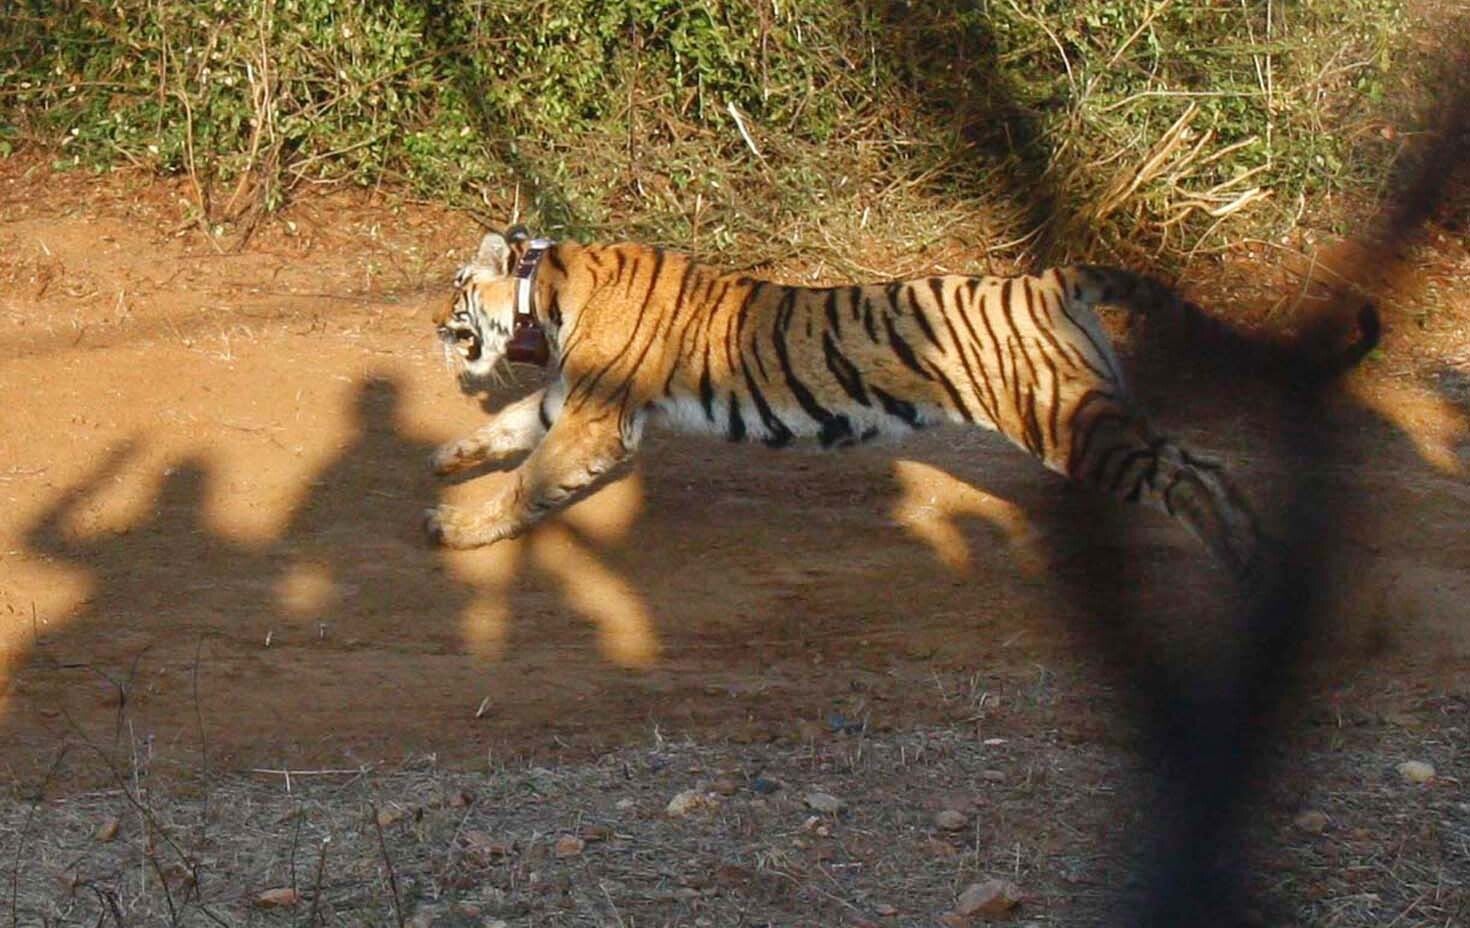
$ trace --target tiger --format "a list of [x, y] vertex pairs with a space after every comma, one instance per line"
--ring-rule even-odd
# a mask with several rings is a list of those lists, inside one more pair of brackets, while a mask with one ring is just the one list
[[1065, 478], [1125, 500], [1155, 506], [1181, 522], [1237, 578], [1255, 571], [1261, 546], [1255, 514], [1219, 464], [1156, 432], [1131, 399], [1119, 362], [1094, 307], [1114, 303], [1141, 312], [1178, 302], [1171, 289], [1147, 276], [1092, 264], [1054, 267], [1032, 276], [937, 275], [907, 280], [814, 287], [783, 284], [701, 263], [684, 254], [634, 243], [534, 242], [519, 228], [483, 236], [476, 257], [455, 276], [454, 295], [432, 318], [446, 359], [468, 386], [493, 376], [518, 338], [543, 335], [552, 373], [546, 386], [506, 406], [486, 425], [435, 450], [430, 464], [437, 475], [522, 459], [486, 505], [474, 510], [444, 506], [426, 510], [422, 521], [430, 542], [463, 550], [511, 538], [607, 481], [635, 454], [649, 422], [777, 447], [812, 438], [824, 448], [844, 447], [945, 422], [993, 429]]

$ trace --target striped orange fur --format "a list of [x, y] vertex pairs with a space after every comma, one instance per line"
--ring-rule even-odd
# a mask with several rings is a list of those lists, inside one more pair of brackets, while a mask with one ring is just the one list
[[[635, 452], [648, 421], [777, 446], [805, 438], [836, 447], [941, 422], [977, 425], [997, 430], [1057, 472], [1121, 498], [1153, 504], [1184, 521], [1233, 572], [1246, 573], [1257, 555], [1257, 537], [1251, 512], [1220, 469], [1153, 431], [1131, 404], [1117, 359], [1092, 307], [1103, 302], [1145, 309], [1174, 301], [1171, 290], [1123, 270], [1079, 266], [1014, 277], [936, 276], [904, 281], [815, 288], [783, 285], [703, 265], [683, 255], [637, 244], [584, 245], [557, 243], [543, 256], [534, 280], [534, 312], [552, 347], [555, 377], [547, 387], [503, 409], [488, 425], [436, 452], [433, 465], [440, 474], [529, 452], [501, 493], [478, 512], [439, 507], [425, 514], [429, 537], [454, 548], [484, 545], [513, 535], [595, 486]], [[512, 327], [514, 282], [509, 274], [526, 243], [487, 234], [475, 261], [460, 272], [453, 300], [434, 319], [447, 353], [467, 378], [487, 376], [501, 359]]]

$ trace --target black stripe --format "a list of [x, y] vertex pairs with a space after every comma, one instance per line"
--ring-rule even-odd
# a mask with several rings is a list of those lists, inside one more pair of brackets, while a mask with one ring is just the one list
[[824, 355], [828, 368], [844, 391], [856, 401], [866, 407], [871, 406], [860, 372], [841, 352], [831, 337], [830, 333], [824, 333], [823, 340]]
[[[975, 398], [993, 424], [999, 426], [998, 409], [993, 391], [990, 386], [983, 362], [983, 346], [969, 319], [969, 314], [961, 304], [951, 312], [942, 307], [941, 316], [951, 339], [955, 344]], [[964, 324], [972, 343], [979, 345], [976, 351], [982, 374], [977, 378], [965, 348], [950, 316], [958, 314]], [[990, 400], [987, 405], [987, 394]]]
[[[650, 304], [663, 268], [666, 253], [661, 249], [655, 249], [655, 260], [649, 284], [639, 308], [639, 320], [643, 318]], [[658, 336], [659, 326], [656, 320], [652, 332], [634, 362], [633, 371], [639, 371], [650, 350], [660, 340]], [[632, 375], [626, 377], [621, 387], [613, 393], [613, 400], [618, 401], [629, 394], [635, 381]]]
[[733, 390], [729, 396], [728, 419], [726, 434], [727, 439], [733, 442], [739, 442], [744, 441], [746, 434], [746, 429], [740, 409], [740, 405], [736, 394]]
[[791, 392], [806, 413], [823, 427], [824, 435], [828, 424], [834, 418], [831, 412], [819, 404], [810, 390], [798, 377], [790, 362], [789, 350], [786, 339], [786, 330], [795, 308], [795, 293], [793, 289], [782, 302], [783, 309], [777, 313], [777, 319], [772, 331], [773, 344], [784, 375]]
[[[1021, 279], [1027, 313], [1037, 331], [1050, 347], [1053, 353], [1063, 357], [1065, 353], [1053, 330], [1050, 318], [1042, 318], [1038, 316], [1035, 304], [1035, 296], [1030, 282], [1031, 278], [1027, 277]], [[1044, 292], [1042, 296], [1044, 302]]]
[[1058, 448], [1060, 443], [1059, 436], [1059, 419], [1061, 403], [1059, 386], [1060, 382], [1060, 373], [1054, 364], [1051, 371], [1051, 390], [1050, 407], [1048, 411], [1048, 428], [1052, 450]]
[[[1075, 327], [1079, 329], [1097, 353], [1097, 357], [1107, 366], [1108, 372], [1099, 376], [1113, 383], [1121, 383], [1121, 379], [1117, 371], [1113, 369], [1109, 353], [1100, 346], [1087, 328], [1079, 324], [1070, 311], [1070, 305], [1065, 298], [1060, 301], [1059, 309]], [[1081, 303], [1081, 296], [1080, 287], [1074, 287], [1078, 294], [1077, 299]]]
[[[659, 339], [666, 346], [673, 343], [672, 335], [679, 316], [686, 305], [686, 291], [696, 266], [693, 261], [685, 259], [685, 269], [681, 275], [679, 288], [670, 314], [668, 323]], [[664, 395], [672, 396], [671, 386], [674, 378], [681, 368], [684, 355], [681, 351], [675, 351], [669, 363], [669, 368], [664, 385]]]
[[878, 387], [871, 388], [886, 413], [899, 419], [915, 429], [922, 427], [916, 408], [912, 403], [895, 397]]
[[848, 293], [850, 301], [850, 311], [854, 322], [859, 321], [861, 317], [862, 289], [860, 285], [853, 285], [848, 288]]
[[713, 406], [714, 392], [712, 387], [709, 355], [710, 351], [708, 343], [706, 343], [701, 374], [699, 382], [700, 400], [707, 419], [711, 424], [714, 420]]
[[1079, 472], [1085, 465], [1091, 452], [1091, 445], [1096, 434], [1103, 425], [1109, 423], [1127, 423], [1128, 417], [1120, 413], [1102, 413], [1088, 422], [1083, 432], [1081, 442], [1077, 443], [1074, 435], [1073, 455], [1069, 457], [1069, 464], [1073, 457], [1077, 463], [1075, 468], [1069, 467], [1069, 474], [1080, 479], [1085, 479], [1085, 475]]
[[[1117, 493], [1120, 486], [1134, 464], [1141, 459], [1157, 457], [1152, 449], [1133, 450], [1126, 455], [1109, 483], [1108, 488], [1110, 492]], [[1136, 501], [1139, 481], [1135, 481], [1128, 495], [1129, 501]]]
[[546, 251], [544, 256], [550, 265], [561, 274], [566, 275], [567, 268], [560, 256], [559, 251], [559, 246], [552, 246]]
[[1042, 457], [1045, 450], [1041, 427], [1037, 415], [1035, 390], [1033, 386], [1027, 388], [1025, 411], [1023, 415], [1023, 424], [1026, 437], [1026, 446], [1031, 453]]
[[1015, 358], [1016, 346], [1016, 338], [1012, 335], [1007, 337], [1006, 346], [1006, 354], [1011, 360], [1013, 375], [1008, 382], [1008, 388], [1013, 407], [1018, 420], [1017, 424], [1024, 430], [1026, 424], [1025, 419], [1026, 413], [1022, 397], [1023, 386], [1018, 365]]
[[[586, 383], [586, 378], [576, 384], [579, 408], [587, 402], [604, 376], [623, 359], [635, 341], [645, 318], [648, 304], [646, 299], [641, 305], [633, 327], [616, 355], [591, 376], [590, 383]], [[663, 259], [663, 253], [659, 250], [653, 274], [655, 282]], [[654, 340], [650, 339], [644, 348], [645, 355]], [[618, 257], [621, 264], [623, 260], [621, 250], [615, 250]], [[572, 401], [569, 393], [568, 402]]]
[[1110, 491], [1114, 488], [1105, 479], [1108, 468], [1108, 464], [1117, 454], [1122, 453], [1126, 454], [1126, 448], [1118, 444], [1113, 444], [1103, 450], [1088, 474], [1087, 482], [1094, 486]]
[[832, 331], [837, 337], [841, 338], [841, 324], [837, 304], [837, 289], [828, 289], [825, 304], [825, 311], [828, 323]]
[[1007, 279], [1003, 285], [1002, 292], [1002, 308], [1006, 322], [1014, 336], [1014, 347], [1012, 351], [1012, 365], [1016, 367], [1014, 353], [1018, 350], [1028, 369], [1030, 376], [1030, 383], [1035, 384], [1037, 380], [1035, 368], [1028, 353], [1025, 348], [1021, 334], [1015, 322], [1012, 293], [1014, 280]]
[[761, 281], [751, 281], [746, 278], [740, 278], [749, 287], [737, 310], [728, 317], [725, 341], [728, 367], [733, 375], [738, 361], [743, 364], [739, 341], [739, 331], [749, 307], [756, 296], [761, 285]]
[[863, 299], [863, 320], [864, 326], [871, 340], [875, 345], [879, 341], [873, 314], [873, 309], [871, 301], [865, 296]]
[[[1108, 372], [1097, 368], [1076, 346], [1066, 342], [1058, 340], [1057, 344], [1060, 352], [1072, 362], [1072, 367], [1078, 370], [1085, 369], [1100, 380], [1107, 382], [1112, 379]], [[1066, 297], [1063, 289], [1045, 289], [1040, 292], [1043, 307], [1047, 310], [1049, 327], [1054, 331], [1054, 326], [1050, 324], [1051, 303], [1049, 293], [1055, 293], [1060, 306], [1064, 305]]]
[[790, 443], [794, 436], [790, 429], [773, 412], [755, 382], [747, 365], [742, 360], [741, 365], [742, 371], [753, 402], [768, 434], [763, 440], [769, 447], [781, 447]]
[[933, 380], [932, 375], [922, 367], [919, 361], [906, 341], [897, 333], [891, 316], [885, 316], [884, 322], [890, 346], [905, 365], [926, 379]]
[[[931, 344], [943, 351], [943, 347], [936, 335], [919, 300], [914, 286], [910, 285], [906, 290], [910, 310], [919, 325], [922, 332]], [[937, 308], [942, 312], [944, 304], [943, 295], [943, 283], [942, 278], [929, 278], [930, 288], [934, 296]]]
[[546, 409], [546, 398], [544, 394], [538, 406], [538, 418], [543, 428], [548, 430], [552, 427], [553, 423]]
[[949, 395], [955, 407], [966, 422], [973, 422], [974, 418], [958, 389], [944, 371], [935, 366], [930, 379], [937, 380]]
[[1096, 402], [1114, 403], [1113, 397], [1108, 393], [1095, 389], [1089, 389], [1070, 410], [1068, 423], [1070, 444], [1066, 466], [1066, 472], [1069, 476], [1077, 477], [1078, 466], [1082, 463], [1081, 454], [1085, 447], [1084, 439], [1090, 440], [1091, 426], [1089, 421], [1086, 433], [1079, 431], [1082, 418], [1088, 408]]
[[818, 436], [819, 442], [823, 448], [829, 448], [839, 444], [851, 444], [854, 440], [854, 434], [850, 420], [845, 415], [837, 415], [831, 417], [823, 424]]
[[[1008, 384], [1005, 369], [1003, 347], [991, 324], [989, 306], [986, 295], [982, 293], [979, 299], [979, 315], [986, 331], [989, 336], [996, 358], [996, 370], [992, 372], [1003, 388], [1007, 388]], [[996, 402], [997, 414], [999, 411], [999, 397], [992, 385], [991, 394]], [[998, 417], [996, 423], [997, 427], [1004, 427]]]

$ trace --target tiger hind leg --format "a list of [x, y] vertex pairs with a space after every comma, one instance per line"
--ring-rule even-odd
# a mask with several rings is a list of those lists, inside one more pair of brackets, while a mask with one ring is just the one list
[[1261, 566], [1262, 542], [1253, 511], [1218, 464], [1196, 456], [1174, 441], [1154, 434], [1146, 421], [1120, 404], [1107, 409], [1094, 409], [1074, 430], [1073, 446], [1065, 462], [1047, 462], [1074, 480], [1127, 501], [1149, 504], [1178, 519], [1196, 535], [1228, 570], [1241, 580], [1250, 580]]

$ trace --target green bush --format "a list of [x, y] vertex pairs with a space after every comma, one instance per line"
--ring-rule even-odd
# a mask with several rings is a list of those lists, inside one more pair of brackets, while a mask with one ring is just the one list
[[99, 168], [128, 163], [196, 178], [203, 214], [225, 224], [275, 209], [304, 185], [347, 182], [395, 189], [523, 220], [553, 234], [642, 237], [760, 260], [796, 247], [827, 252], [853, 270], [863, 265], [846, 252], [864, 233], [915, 243], [940, 238], [1024, 240], [1037, 222], [1056, 220], [1067, 253], [1140, 252], [1172, 258], [1247, 231], [1268, 235], [1299, 218], [1303, 204], [1340, 192], [1376, 190], [1391, 159], [1354, 132], [1392, 90], [1404, 28], [1398, 0], [1319, 0], [1300, 4], [1187, 0], [973, 0], [969, 2], [794, 0], [384, 0], [356, 5], [323, 0], [114, 0], [10, 0], [0, 41], [0, 155], [22, 144], [50, 147], [59, 166]]

